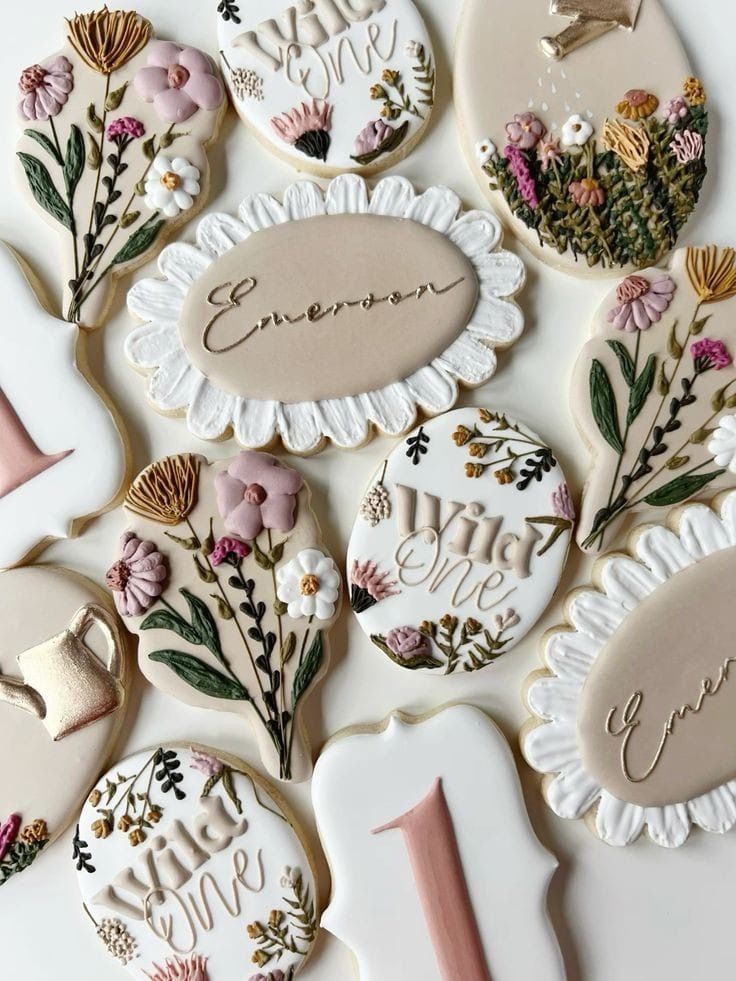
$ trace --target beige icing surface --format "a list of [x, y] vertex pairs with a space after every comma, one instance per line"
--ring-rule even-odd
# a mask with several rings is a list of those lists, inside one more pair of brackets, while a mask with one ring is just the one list
[[490, 138], [502, 151], [505, 141], [505, 126], [516, 113], [533, 112], [543, 121], [551, 133], [559, 137], [563, 124], [574, 113], [592, 122], [598, 140], [606, 117], [615, 118], [615, 106], [629, 89], [640, 88], [657, 95], [661, 104], [681, 92], [683, 80], [692, 73], [680, 40], [658, 0], [643, 0], [634, 31], [616, 29], [572, 51], [558, 63], [546, 57], [538, 45], [542, 36], [555, 35], [570, 25], [570, 18], [549, 14], [549, 0], [514, 0], [512, 15], [505, 0], [466, 0], [460, 23], [456, 49], [454, 84], [464, 146], [471, 167], [493, 206], [533, 254], [568, 271], [591, 275], [606, 275], [599, 265], [590, 270], [584, 260], [577, 262], [570, 251], [561, 256], [551, 248], [540, 246], [536, 233], [512, 216], [501, 193], [492, 192], [475, 156], [476, 143]]
[[[24, 825], [38, 818], [46, 821], [52, 838], [58, 836], [75, 814], [82, 798], [107, 761], [107, 753], [122, 717], [122, 709], [54, 742], [42, 721], [20, 708], [0, 700], [0, 740], [5, 748], [0, 786], [0, 821], [12, 813], [20, 814]], [[83, 578], [52, 567], [34, 566], [3, 573], [0, 577], [0, 621], [4, 625], [0, 649], [0, 674], [20, 682], [22, 678], [16, 657], [65, 630], [79, 608], [90, 602], [112, 610], [112, 605], [105, 593]], [[94, 627], [85, 638], [85, 644], [104, 662], [107, 657], [107, 645], [98, 627]]]
[[[288, 223], [257, 232], [216, 260], [190, 288], [179, 323], [180, 338], [192, 362], [218, 387], [243, 397], [294, 402], [343, 397], [377, 389], [405, 378], [443, 352], [464, 329], [478, 301], [478, 279], [471, 263], [447, 237], [417, 222], [376, 215], [325, 215]], [[223, 353], [208, 353], [205, 344], [217, 351], [243, 341]], [[300, 321], [277, 323], [275, 314]], [[238, 297], [237, 304], [221, 306], [231, 295]]]
[[[633, 610], [605, 646], [587, 678], [581, 696], [577, 729], [583, 765], [592, 778], [620, 800], [649, 807], [689, 801], [733, 779], [736, 773], [733, 733], [736, 727], [736, 662], [729, 667], [728, 659], [736, 656], [733, 642], [733, 583], [736, 576], [736, 549], [730, 547], [680, 572], [672, 581]], [[605, 732], [609, 713], [615, 709], [609, 728], [618, 732], [624, 722], [639, 723], [618, 736]], [[674, 717], [667, 735], [666, 728], [673, 714], [688, 705], [683, 717]], [[626, 712], [628, 701], [639, 691], [643, 697]]]

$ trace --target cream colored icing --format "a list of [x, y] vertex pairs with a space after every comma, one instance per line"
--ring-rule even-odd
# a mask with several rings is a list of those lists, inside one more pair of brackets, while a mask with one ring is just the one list
[[466, 327], [478, 299], [478, 277], [471, 263], [446, 236], [417, 222], [365, 214], [320, 216], [273, 226], [252, 235], [211, 264], [189, 290], [179, 321], [180, 340], [193, 364], [216, 386], [241, 397], [279, 400], [287, 403], [349, 396], [400, 381], [443, 352]]
[[733, 638], [732, 586], [736, 572], [736, 549], [728, 548], [682, 571], [663, 589], [635, 608], [612, 636], [591, 669], [581, 695], [577, 729], [584, 768], [615, 798], [643, 806], [659, 806], [691, 800], [733, 779], [736, 773], [732, 734], [736, 715], [736, 665]]
[[545, 36], [557, 34], [571, 24], [570, 18], [550, 14], [548, 0], [515, 0], [512, 16], [505, 0], [465, 0], [456, 47], [454, 83], [464, 149], [472, 169], [492, 205], [526, 247], [539, 258], [566, 271], [598, 276], [620, 274], [621, 269], [606, 273], [599, 265], [590, 270], [585, 260], [577, 261], [570, 251], [560, 255], [552, 248], [540, 246], [536, 232], [512, 216], [501, 193], [492, 192], [476, 157], [475, 146], [482, 140], [492, 140], [501, 151], [505, 144], [505, 126], [517, 113], [534, 112], [557, 138], [570, 115], [580, 114], [595, 126], [594, 138], [599, 138], [606, 117], [615, 118], [615, 107], [629, 89], [638, 88], [656, 94], [662, 104], [681, 92], [683, 80], [692, 73], [682, 43], [658, 0], [647, 0], [642, 4], [634, 31], [616, 29], [574, 50], [559, 62], [552, 61], [542, 52], [539, 42]]
[[[54, 741], [41, 720], [31, 713], [0, 699], [0, 738], [6, 750], [3, 757], [3, 777], [0, 783], [0, 822], [12, 813], [20, 814], [24, 825], [38, 818], [46, 821], [52, 839], [60, 834], [74, 815], [91, 782], [105, 764], [108, 751], [123, 715], [123, 705], [98, 720]], [[113, 610], [109, 598], [94, 584], [65, 570], [46, 566], [34, 566], [3, 573], [0, 577], [0, 621], [3, 625], [3, 639], [0, 648], [0, 675], [19, 682], [24, 678], [17, 657], [69, 628], [78, 610], [89, 603]], [[102, 664], [107, 663], [108, 642], [97, 626], [83, 640]], [[66, 691], [65, 679], [56, 679], [51, 665], [43, 694], [50, 703], [55, 690]], [[121, 685], [127, 681], [126, 651], [118, 651], [122, 658]], [[38, 689], [43, 676], [42, 666], [35, 665], [33, 680]], [[82, 690], [78, 697], [83, 703], [85, 694]]]

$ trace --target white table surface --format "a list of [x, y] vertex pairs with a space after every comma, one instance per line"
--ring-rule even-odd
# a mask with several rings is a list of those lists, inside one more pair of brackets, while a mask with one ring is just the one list
[[[563, 822], [542, 804], [538, 779], [520, 759], [516, 734], [526, 715], [520, 695], [523, 679], [538, 663], [538, 639], [544, 629], [560, 621], [561, 599], [569, 588], [587, 581], [590, 562], [573, 550], [558, 597], [541, 623], [514, 652], [483, 673], [438, 679], [401, 671], [375, 654], [346, 606], [332, 634], [332, 672], [308, 703], [307, 720], [316, 746], [345, 725], [378, 721], [397, 706], [418, 714], [446, 701], [466, 699], [491, 713], [514, 746], [534, 827], [561, 862], [549, 898], [571, 981], [702, 981], [733, 977], [732, 952], [736, 834], [713, 836], [696, 829], [685, 847], [669, 853], [643, 840], [621, 851], [600, 843], [582, 822]], [[526, 333], [509, 354], [501, 355], [498, 375], [486, 387], [463, 395], [463, 402], [504, 407], [551, 441], [577, 491], [586, 473], [587, 456], [572, 423], [566, 394], [573, 361], [588, 332], [589, 317], [608, 287], [602, 282], [578, 281], [546, 269], [507, 237], [506, 245], [520, 252], [528, 267], [528, 283], [520, 299], [526, 315]], [[0, 978], [6, 981], [101, 981], [129, 976], [111, 962], [81, 911], [68, 831], [41, 859], [0, 894]], [[731, 0], [663, 0], [686, 43], [696, 72], [706, 81], [712, 125], [709, 153], [710, 171], [701, 208], [686, 230], [685, 242], [736, 244], [732, 225], [736, 211], [736, 98], [734, 94], [733, 39], [736, 35], [736, 4]], [[4, 151], [0, 159], [0, 236], [19, 249], [50, 288], [55, 289], [57, 237], [19, 198], [11, 171], [17, 124], [13, 109], [19, 70], [51, 54], [60, 46], [63, 16], [73, 13], [71, 0], [5, 1], [0, 42], [0, 91], [5, 93], [0, 129]], [[236, 450], [234, 443], [204, 444], [189, 435], [183, 420], [161, 418], [146, 404], [142, 379], [124, 362], [123, 343], [130, 326], [123, 302], [124, 289], [119, 292], [109, 323], [90, 340], [91, 365], [127, 421], [137, 471], [159, 455], [192, 450], [223, 458]], [[440, 182], [453, 187], [470, 207], [483, 207], [483, 198], [460, 152], [451, 100], [450, 67], [460, 0], [420, 0], [435, 40], [440, 76], [439, 102], [427, 138], [397, 170], [421, 187]], [[237, 717], [186, 707], [138, 680], [120, 756], [160, 740], [196, 740], [220, 746], [258, 765], [250, 732]], [[342, 561], [357, 504], [377, 461], [393, 444], [382, 437], [355, 453], [330, 450], [299, 464], [312, 484], [316, 509], [333, 555]], [[214, 153], [213, 196], [207, 208], [233, 211], [246, 191], [280, 192], [295, 174], [265, 153], [231, 112]], [[215, 51], [215, 0], [139, 0], [137, 9], [153, 21], [158, 34]], [[80, 539], [55, 543], [43, 559], [75, 568], [100, 582], [113, 558], [125, 519], [119, 510], [93, 521]], [[356, 974], [350, 951], [324, 932], [302, 981], [352, 981]], [[317, 848], [308, 784], [284, 790]], [[329, 894], [329, 879], [323, 865], [322, 900]], [[518, 940], [524, 944], [524, 922], [518, 922]]]

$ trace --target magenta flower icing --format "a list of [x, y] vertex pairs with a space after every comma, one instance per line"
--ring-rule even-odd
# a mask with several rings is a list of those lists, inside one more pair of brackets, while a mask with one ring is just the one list
[[634, 274], [626, 277], [618, 286], [616, 292], [618, 304], [608, 312], [607, 319], [616, 329], [631, 332], [638, 330], [646, 330], [659, 321], [671, 303], [677, 285], [670, 276], [660, 276], [652, 282], [643, 276]]
[[225, 471], [220, 472], [215, 479], [215, 485], [218, 508], [228, 532], [249, 541], [253, 541], [264, 528], [287, 532], [291, 531], [295, 522], [296, 495], [303, 486], [303, 478], [298, 472], [279, 464], [277, 460], [268, 454], [256, 451], [242, 451]]
[[116, 137], [127, 136], [134, 138], [139, 138], [145, 134], [145, 127], [141, 121], [131, 116], [124, 116], [114, 120], [107, 126], [107, 137], [112, 140]]
[[722, 341], [709, 338], [704, 338], [691, 345], [690, 352], [696, 364], [696, 369], [703, 371], [713, 368], [719, 370], [732, 365], [732, 359], [725, 345]]
[[563, 482], [556, 487], [552, 494], [552, 508], [555, 516], [573, 522], [576, 516], [575, 509], [568, 483]]
[[418, 657], [428, 656], [430, 652], [430, 645], [428, 639], [415, 628], [408, 626], [394, 628], [386, 635], [386, 643], [389, 648], [398, 658], [408, 661]]
[[216, 542], [213, 550], [210, 555], [210, 560], [213, 566], [218, 566], [232, 557], [235, 561], [245, 558], [250, 554], [252, 550], [246, 543], [234, 538], [226, 537], [222, 537]]
[[65, 56], [59, 56], [45, 66], [37, 64], [25, 69], [21, 74], [18, 85], [22, 97], [18, 105], [21, 113], [26, 119], [45, 121], [59, 114], [74, 87], [73, 66]]
[[353, 150], [353, 155], [358, 157], [374, 151], [394, 132], [393, 128], [381, 119], [377, 119], [368, 123], [360, 132], [356, 138]]
[[9, 849], [16, 839], [21, 825], [21, 816], [17, 814], [11, 814], [0, 826], [0, 861], [4, 858]]
[[133, 532], [126, 532], [121, 539], [122, 556], [106, 573], [106, 582], [111, 591], [118, 610], [122, 617], [141, 616], [163, 592], [168, 576], [168, 572], [165, 559], [153, 542], [140, 540]]
[[535, 182], [523, 153], [515, 146], [507, 145], [504, 150], [504, 154], [509, 164], [509, 168], [515, 178], [520, 195], [530, 208], [534, 210], [538, 207], [539, 202]]
[[147, 102], [152, 102], [157, 113], [166, 122], [179, 123], [189, 119], [198, 109], [215, 110], [222, 104], [224, 93], [222, 83], [213, 73], [212, 65], [207, 55], [195, 48], [183, 48], [170, 41], [154, 41], [148, 47], [148, 65], [139, 70], [134, 79], [135, 90]]

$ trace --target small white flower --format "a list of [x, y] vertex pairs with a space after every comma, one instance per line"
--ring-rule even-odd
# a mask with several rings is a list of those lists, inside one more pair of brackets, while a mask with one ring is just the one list
[[477, 142], [475, 146], [475, 152], [478, 163], [482, 166], [486, 165], [497, 151], [497, 147], [488, 137]]
[[418, 59], [423, 53], [423, 45], [416, 41], [410, 40], [405, 43], [405, 52], [408, 57], [414, 59]]
[[708, 444], [708, 452], [714, 455], [716, 466], [728, 468], [732, 473], [736, 473], [736, 415], [725, 415], [719, 421], [718, 426]]
[[160, 210], [167, 218], [173, 218], [192, 207], [194, 198], [200, 193], [200, 172], [183, 157], [171, 158], [163, 154], [158, 154], [153, 161], [145, 183], [145, 203], [152, 211]]
[[496, 614], [493, 619], [494, 627], [500, 632], [514, 627], [520, 622], [520, 618], [513, 609], [509, 608], [501, 614]]
[[562, 143], [566, 146], [582, 146], [586, 144], [592, 135], [593, 131], [593, 126], [579, 114], [573, 114], [564, 124], [562, 128]]
[[334, 613], [339, 592], [340, 577], [334, 561], [319, 550], [311, 548], [302, 550], [295, 558], [277, 570], [277, 598], [288, 605], [288, 616], [294, 619], [304, 616], [315, 616], [321, 620], [330, 619]]
[[280, 881], [280, 885], [282, 889], [292, 888], [298, 883], [302, 876], [301, 869], [297, 867], [293, 867], [285, 866], [282, 871], [282, 875]]

